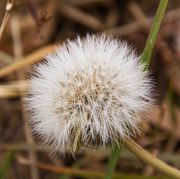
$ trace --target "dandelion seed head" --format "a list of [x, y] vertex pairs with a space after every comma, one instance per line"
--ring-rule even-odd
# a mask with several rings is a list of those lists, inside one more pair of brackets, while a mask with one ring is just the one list
[[33, 131], [41, 136], [42, 140], [55, 152], [63, 154], [66, 152], [74, 153], [79, 147], [97, 144], [101, 146], [111, 145], [130, 136], [134, 136], [139, 131], [142, 119], [137, 116], [146, 113], [152, 104], [151, 92], [152, 88], [151, 80], [149, 79], [147, 71], [144, 70], [143, 64], [139, 63], [139, 58], [133, 49], [132, 49], [124, 42], [105, 36], [88, 35], [83, 39], [77, 38], [72, 41], [68, 41], [62, 45], [56, 48], [55, 52], [47, 56], [45, 62], [41, 63], [35, 67], [35, 75], [32, 76], [29, 94], [27, 100], [27, 107], [31, 112], [30, 120], [32, 124]]

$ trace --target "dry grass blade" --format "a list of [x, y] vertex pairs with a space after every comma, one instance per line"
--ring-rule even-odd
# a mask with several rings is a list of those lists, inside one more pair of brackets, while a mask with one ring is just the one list
[[[14, 59], [18, 60], [22, 59], [23, 55], [23, 46], [21, 36], [21, 32], [20, 25], [19, 21], [17, 17], [13, 16], [11, 19], [10, 23], [11, 31], [13, 42], [13, 51], [16, 58]], [[22, 111], [22, 116], [24, 123], [24, 130], [26, 142], [27, 144], [32, 145], [34, 144], [34, 140], [32, 135], [31, 128], [28, 122], [27, 115], [27, 113], [25, 112], [24, 101], [24, 100], [21, 96], [20, 100]], [[37, 167], [35, 166], [30, 166], [31, 178], [34, 179], [39, 179], [39, 172]], [[32, 163], [36, 164], [38, 160], [36, 152], [32, 150], [28, 151], [29, 158]], [[22, 80], [25, 79], [25, 74], [23, 69], [22, 71], [18, 71], [16, 74], [16, 76], [18, 80]]]
[[0, 61], [1, 61], [6, 64], [9, 64], [13, 62], [13, 57], [6, 53], [2, 51], [0, 51]]
[[[124, 36], [132, 34], [140, 30], [142, 27], [141, 25], [142, 23], [138, 21], [134, 22], [133, 22], [117, 27], [119, 26], [111, 28], [107, 30], [105, 30], [106, 33], [111, 34], [114, 36]], [[170, 23], [174, 21], [175, 21], [179, 20], [180, 16], [180, 8], [179, 8], [172, 10], [166, 13], [166, 15], [165, 15], [163, 24]], [[152, 23], [152, 18], [150, 17], [151, 18], [147, 18], [147, 22], [148, 24]], [[162, 32], [165, 33], [166, 31], [166, 27], [162, 27]]]
[[46, 150], [47, 149], [43, 146], [37, 145], [33, 144], [35, 145], [25, 144], [26, 143], [22, 144], [0, 144], [0, 150], [8, 150], [23, 151], [30, 151], [28, 150], [38, 151], [45, 152]]
[[6, 5], [6, 9], [5, 14], [2, 21], [0, 28], [0, 39], [1, 39], [3, 32], [7, 23], [10, 16], [10, 13], [9, 15], [11, 8], [12, 10], [14, 1], [12, 0], [8, 0]]
[[55, 45], [49, 45], [45, 47], [43, 47], [40, 49], [24, 57], [9, 65], [4, 67], [5, 68], [0, 69], [0, 78], [11, 73], [16, 71], [20, 69], [28, 66], [38, 62], [43, 58], [45, 54], [52, 52], [55, 48]]
[[[30, 111], [25, 111], [24, 99], [31, 96], [28, 91], [31, 90], [33, 84], [29, 78], [34, 72], [33, 65], [39, 63], [46, 63], [45, 55], [56, 50], [56, 45], [60, 44], [68, 39], [75, 39], [76, 36], [84, 37], [87, 33], [100, 35], [105, 33], [118, 39], [129, 42], [140, 56], [153, 21], [158, 2], [168, 0], [148, 1], [88, 0], [63, 0], [58, 3], [58, 1], [43, 0], [0, 0], [0, 110], [0, 178], [29, 178], [33, 179], [48, 178], [68, 179], [73, 178], [104, 178], [107, 171], [107, 161], [110, 157], [109, 154], [110, 148], [84, 147], [75, 154], [75, 159], [67, 153], [64, 157], [51, 155], [51, 152], [47, 146], [33, 140], [31, 129], [28, 123], [29, 117], [33, 115]], [[155, 160], [156, 170], [149, 161], [156, 156], [171, 166], [180, 169], [180, 150], [179, 146], [180, 136], [180, 83], [178, 83], [180, 78], [180, 34], [179, 30], [180, 22], [180, 0], [169, 1], [168, 10], [164, 17], [153, 55], [150, 68], [150, 78], [153, 78], [154, 88], [153, 93], [156, 103], [148, 113], [147, 126], [143, 127], [144, 131], [142, 136], [137, 136], [138, 144], [152, 153], [153, 157], [148, 154], [142, 155], [142, 148], [135, 145], [134, 152], [125, 147], [119, 157], [112, 178], [141, 179], [160, 179], [173, 178], [163, 175], [161, 164]], [[78, 134], [73, 143], [74, 149], [78, 148]], [[38, 141], [42, 138], [37, 134], [33, 135]], [[45, 101], [41, 101], [43, 105], [47, 98], [43, 97]], [[14, 154], [11, 159], [9, 154]], [[96, 55], [96, 48], [93, 53]], [[141, 157], [135, 156], [141, 154]], [[147, 118], [143, 115], [143, 119]], [[97, 52], [99, 48], [97, 45]]]
[[[102, 172], [90, 171], [86, 170], [82, 169], [84, 170], [69, 168], [61, 167], [48, 164], [39, 162], [39, 163], [36, 164], [37, 167], [41, 169], [46, 170], [57, 173], [66, 174], [72, 176], [76, 176], [82, 178], [104, 178], [105, 174]], [[126, 178], [143, 179], [152, 179], [154, 178], [149, 176], [133, 175], [129, 175], [121, 174], [117, 173], [112, 176], [112, 179]], [[32, 163], [28, 160], [20, 156], [18, 156], [17, 159], [18, 160], [20, 164], [25, 165], [32, 165]], [[164, 179], [167, 177], [162, 177]], [[157, 177], [160, 179], [161, 178]]]
[[72, 1], [68, 1], [68, 3], [76, 6], [85, 6], [95, 4], [102, 4], [107, 3], [107, 4], [111, 2], [111, 0], [74, 0]]
[[104, 27], [103, 23], [96, 18], [91, 15], [84, 12], [75, 7], [69, 5], [61, 2], [59, 5], [59, 11], [61, 15], [62, 13], [62, 15], [75, 21], [80, 23], [85, 26], [93, 30], [98, 31], [104, 29]]
[[19, 80], [21, 81], [12, 82], [5, 84], [2, 85], [1, 83], [0, 88], [0, 98], [9, 98], [16, 97], [24, 95], [26, 90], [28, 87], [28, 81], [23, 80]]

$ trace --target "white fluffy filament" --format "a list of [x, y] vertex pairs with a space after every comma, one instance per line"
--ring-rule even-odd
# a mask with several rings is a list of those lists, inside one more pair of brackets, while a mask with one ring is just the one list
[[61, 46], [57, 47], [56, 52], [47, 56], [45, 62], [35, 67], [36, 71], [35, 75], [31, 78], [31, 86], [27, 100], [27, 105], [31, 112], [31, 116], [30, 120], [33, 126], [33, 130], [42, 137], [42, 141], [48, 144], [54, 152], [58, 152], [62, 154], [66, 152], [75, 152], [78, 146], [96, 145], [95, 144], [104, 146], [115, 143], [126, 137], [135, 135], [140, 128], [142, 118], [136, 117], [147, 111], [152, 104], [151, 93], [151, 81], [148, 77], [143, 65], [139, 63], [139, 58], [131, 48], [124, 42], [104, 36], [87, 35], [87, 37], [81, 40], [79, 37], [73, 41], [68, 41]]

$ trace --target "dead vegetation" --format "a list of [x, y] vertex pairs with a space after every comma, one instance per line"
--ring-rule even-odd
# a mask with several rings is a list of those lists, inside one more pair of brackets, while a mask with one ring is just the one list
[[[34, 141], [24, 108], [22, 99], [28, 86], [28, 81], [33, 64], [37, 63], [43, 60], [44, 55], [54, 50], [55, 45], [62, 43], [66, 38], [73, 38], [77, 35], [83, 36], [87, 33], [107, 33], [111, 35], [130, 42], [137, 50], [140, 55], [146, 41], [157, 5], [157, 1], [142, 1], [94, 0], [61, 0], [63, 1], [37, 0], [1, 0], [0, 4], [0, 104], [0, 178], [31, 178], [35, 179], [42, 178], [69, 178], [65, 174], [77, 176], [75, 173], [87, 170], [98, 171], [97, 175], [89, 175], [89, 178], [96, 176], [102, 177], [103, 173], [106, 169], [108, 154], [107, 150], [97, 151], [99, 150], [82, 152], [76, 156], [76, 160], [70, 156], [63, 159], [62, 158], [49, 156], [44, 147]], [[175, 167], [180, 168], [180, 78], [180, 5], [179, 0], [173, 0], [169, 2], [169, 6], [163, 22], [151, 63], [152, 76], [156, 82], [156, 87], [154, 91], [154, 95], [157, 100], [157, 105], [150, 111], [149, 126], [142, 137], [138, 139], [139, 143], [150, 151]], [[149, 166], [141, 167], [145, 165], [132, 155], [125, 149], [120, 157], [116, 171], [124, 175], [131, 174], [137, 177], [142, 177], [152, 175], [159, 175]], [[61, 165], [61, 169], [56, 167]]]

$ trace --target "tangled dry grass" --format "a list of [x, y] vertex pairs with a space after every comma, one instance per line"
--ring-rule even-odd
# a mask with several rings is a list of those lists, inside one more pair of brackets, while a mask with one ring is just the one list
[[[39, 145], [36, 140], [32, 135], [30, 126], [27, 122], [27, 117], [23, 104], [23, 97], [28, 86], [28, 81], [33, 64], [37, 63], [43, 60], [44, 55], [54, 50], [56, 44], [62, 43], [67, 38], [73, 38], [77, 35], [84, 36], [87, 32], [92, 33], [106, 33], [129, 42], [141, 53], [144, 47], [151, 24], [158, 2], [154, 0], [152, 1], [144, 1], [90, 0], [68, 0], [60, 1], [40, 0], [36, 1], [32, 0], [8, 0], [10, 1], [2, 0], [0, 2], [0, 63], [0, 163], [0, 178], [31, 178], [35, 179], [44, 178], [71, 178], [80, 177], [85, 178], [88, 170], [97, 171], [93, 173], [89, 173], [88, 177], [92, 178], [96, 176], [101, 177], [106, 169], [106, 165], [108, 158], [108, 149], [103, 151], [93, 150], [80, 153], [76, 156], [76, 160], [70, 156], [63, 159], [61, 158], [50, 156], [46, 152], [43, 146]], [[180, 23], [180, 5], [179, 0], [171, 0], [163, 22], [151, 63], [152, 76], [157, 82], [154, 94], [157, 99], [157, 104], [150, 112], [149, 126], [145, 129], [145, 134], [137, 139], [140, 144], [165, 161], [178, 168], [180, 167], [180, 85], [180, 33], [179, 29]], [[145, 165], [126, 150], [124, 150], [120, 156], [116, 170], [119, 174], [118, 177], [129, 177], [145, 178], [151, 175], [160, 176], [154, 169], [147, 165]]]

